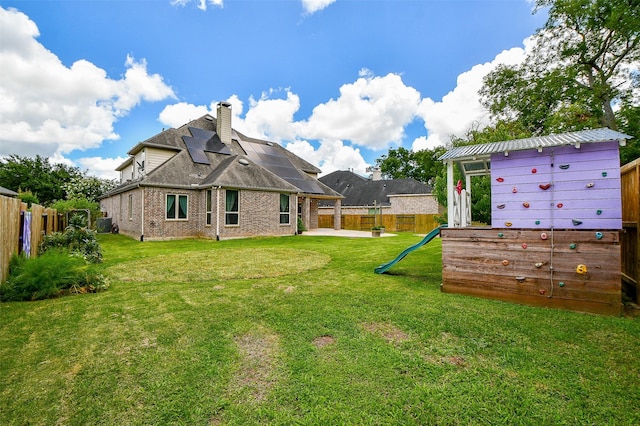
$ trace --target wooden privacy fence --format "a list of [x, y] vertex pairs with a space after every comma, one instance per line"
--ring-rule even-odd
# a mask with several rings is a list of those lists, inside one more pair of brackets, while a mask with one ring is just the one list
[[[381, 217], [374, 215], [342, 215], [341, 218], [342, 229], [351, 230], [369, 230], [374, 226], [384, 226], [387, 232], [403, 232], [427, 233], [440, 225], [434, 218], [438, 215], [430, 214], [416, 214], [400, 215], [386, 214]], [[333, 215], [318, 215], [318, 228], [333, 228]]]
[[4, 282], [8, 276], [9, 263], [12, 255], [22, 250], [24, 240], [30, 241], [28, 256], [37, 256], [38, 247], [44, 235], [51, 233], [58, 229], [59, 218], [56, 210], [33, 204], [29, 212], [26, 203], [22, 203], [19, 199], [7, 197], [0, 195], [0, 282]]
[[621, 268], [623, 282], [627, 286], [635, 288], [636, 302], [640, 305], [640, 232], [640, 159], [637, 159], [621, 167], [622, 212], [623, 231], [621, 235], [621, 249], [622, 253], [621, 262], [622, 270]]

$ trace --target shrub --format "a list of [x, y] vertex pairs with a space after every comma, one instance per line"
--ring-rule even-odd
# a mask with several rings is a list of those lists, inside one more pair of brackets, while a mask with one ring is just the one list
[[96, 237], [96, 232], [82, 226], [87, 221], [81, 216], [73, 216], [68, 226], [63, 233], [53, 233], [45, 236], [39, 248], [41, 254], [52, 248], [68, 250], [72, 254], [78, 255], [92, 263], [100, 263], [102, 260], [102, 252]]
[[9, 276], [8, 280], [0, 286], [0, 301], [14, 301], [37, 300], [56, 297], [66, 293], [82, 293], [106, 290], [109, 286], [107, 279], [97, 270], [97, 266], [86, 262], [81, 257], [69, 255], [66, 250], [52, 249], [37, 257], [29, 259], [21, 255], [14, 255], [10, 261]]

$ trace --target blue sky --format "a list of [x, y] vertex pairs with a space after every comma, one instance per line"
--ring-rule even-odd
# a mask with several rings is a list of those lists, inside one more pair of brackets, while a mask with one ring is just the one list
[[213, 110], [217, 102], [228, 101], [232, 103], [233, 127], [247, 135], [275, 141], [322, 168], [323, 172], [351, 168], [361, 174], [392, 146], [420, 149], [447, 143], [451, 134], [462, 135], [472, 124], [485, 125], [489, 117], [479, 104], [477, 93], [483, 76], [500, 63], [518, 63], [523, 57], [527, 40], [547, 19], [543, 11], [534, 15], [529, 0], [220, 0], [0, 1], [0, 156], [39, 154], [78, 167], [100, 177], [115, 177], [114, 168], [122, 162], [131, 147], [166, 128], [176, 127]]

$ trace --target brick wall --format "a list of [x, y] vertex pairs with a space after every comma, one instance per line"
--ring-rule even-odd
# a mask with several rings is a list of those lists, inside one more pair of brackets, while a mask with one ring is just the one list
[[391, 195], [389, 196], [391, 207], [389, 214], [439, 214], [439, 206], [432, 194], [423, 195]]
[[[218, 199], [216, 189], [212, 190], [212, 222], [210, 226], [206, 226], [206, 190], [178, 190], [162, 188], [144, 187], [122, 193], [101, 201], [101, 208], [119, 227], [120, 233], [138, 239], [144, 231], [144, 240], [176, 239], [193, 237], [216, 238], [216, 215], [219, 221], [220, 239], [259, 236], [291, 235], [295, 233], [296, 209], [296, 200], [294, 195], [290, 195], [290, 223], [285, 225], [279, 224], [280, 212], [280, 193], [245, 190], [239, 190], [239, 225], [225, 226], [225, 204], [226, 194], [224, 189], [220, 190], [219, 206], [215, 206]], [[168, 194], [188, 196], [187, 219], [166, 219], [166, 198]], [[131, 194], [133, 219], [129, 219], [129, 198]], [[143, 196], [145, 205], [144, 218], [144, 228], [142, 222], [142, 206]], [[317, 225], [317, 213], [314, 221]]]

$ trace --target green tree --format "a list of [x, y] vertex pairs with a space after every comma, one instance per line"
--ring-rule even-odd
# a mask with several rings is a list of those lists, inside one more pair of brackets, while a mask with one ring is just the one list
[[447, 150], [443, 147], [437, 147], [433, 149], [414, 151], [401, 147], [395, 149], [390, 149], [387, 154], [375, 160], [384, 177], [391, 179], [399, 179], [412, 178], [420, 182], [432, 184], [434, 178], [443, 170], [443, 164], [437, 159]]
[[81, 176], [74, 177], [69, 181], [64, 184], [63, 188], [65, 191], [68, 199], [86, 198], [86, 199], [95, 203], [102, 194], [112, 189], [117, 185], [116, 180], [101, 179], [93, 176], [88, 176], [86, 173]]
[[548, 8], [548, 19], [544, 27], [535, 34], [536, 46], [520, 66], [501, 66], [486, 76], [480, 93], [484, 104], [495, 119], [507, 121], [518, 120], [533, 134], [537, 135], [598, 127], [607, 127], [628, 132], [637, 139], [640, 135], [632, 126], [625, 126], [623, 122], [629, 119], [628, 113], [638, 106], [632, 90], [638, 90], [638, 68], [631, 65], [640, 61], [640, 0], [536, 0], [536, 11]]
[[0, 160], [0, 186], [8, 188], [16, 191], [31, 192], [42, 204], [49, 205], [57, 200], [62, 200], [66, 198], [66, 193], [63, 187], [65, 183], [76, 177], [83, 176], [78, 168], [59, 164], [50, 165], [49, 158], [38, 156], [34, 158], [12, 155], [8, 157]]

